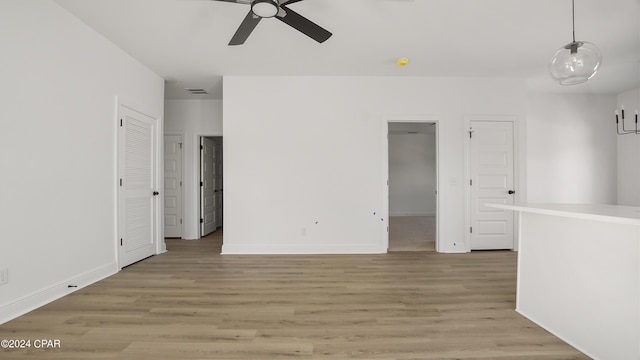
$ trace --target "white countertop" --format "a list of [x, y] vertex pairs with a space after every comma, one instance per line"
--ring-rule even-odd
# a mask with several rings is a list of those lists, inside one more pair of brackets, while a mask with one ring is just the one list
[[587, 219], [625, 224], [637, 225], [640, 226], [640, 207], [613, 205], [585, 204], [516, 204], [512, 205], [498, 204], [487, 204], [488, 207], [496, 208], [515, 211], [527, 212], [567, 217], [583, 219]]

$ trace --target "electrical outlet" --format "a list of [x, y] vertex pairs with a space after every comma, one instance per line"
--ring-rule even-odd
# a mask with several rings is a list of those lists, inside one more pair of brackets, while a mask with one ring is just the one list
[[5, 268], [0, 270], [0, 285], [3, 285], [8, 283], [8, 268]]

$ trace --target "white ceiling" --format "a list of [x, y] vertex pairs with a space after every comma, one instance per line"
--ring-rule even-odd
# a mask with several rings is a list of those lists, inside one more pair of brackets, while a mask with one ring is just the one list
[[[307, 0], [291, 5], [292, 9], [332, 32], [334, 36], [321, 45], [275, 19], [263, 19], [244, 45], [231, 47], [227, 44], [248, 11], [250, 6], [233, 3], [204, 0], [53, 0], [167, 80], [166, 97], [173, 99], [200, 98], [222, 98], [222, 75], [396, 76], [475, 77], [522, 77], [531, 91], [572, 91], [606, 93], [618, 93], [640, 86], [640, 0], [576, 0], [576, 39], [595, 43], [603, 51], [603, 66], [597, 75], [587, 83], [572, 87], [557, 86], [547, 73], [547, 63], [556, 50], [571, 41], [571, 0]], [[190, 95], [183, 88], [205, 88], [210, 95]], [[403, 68], [396, 66], [396, 59], [408, 57], [410, 64]]]

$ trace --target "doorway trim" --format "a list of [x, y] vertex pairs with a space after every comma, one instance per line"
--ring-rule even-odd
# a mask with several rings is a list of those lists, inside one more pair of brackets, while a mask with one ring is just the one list
[[386, 116], [383, 122], [382, 139], [383, 139], [382, 168], [383, 197], [382, 201], [384, 213], [382, 218], [387, 220], [381, 230], [382, 246], [388, 253], [389, 243], [390, 210], [389, 197], [389, 138], [388, 129], [390, 123], [435, 123], [436, 161], [436, 220], [436, 233], [435, 248], [436, 252], [441, 252], [440, 239], [440, 230], [442, 226], [440, 206], [440, 185], [441, 181], [440, 160], [440, 123], [441, 117], [426, 115], [394, 115], [392, 116]]
[[[469, 132], [471, 128], [472, 121], [503, 122], [512, 122], [513, 126], [513, 134], [514, 184], [517, 191], [514, 198], [514, 202], [524, 201], [524, 185], [521, 181], [520, 171], [520, 161], [521, 157], [520, 148], [520, 130], [519, 117], [516, 115], [466, 115], [463, 117], [464, 143], [464, 176], [463, 183], [468, 183], [470, 176], [470, 154], [471, 148]], [[470, 186], [464, 186], [464, 192], [465, 252], [471, 252], [471, 235], [469, 231], [471, 224], [471, 191]], [[517, 251], [519, 243], [519, 222], [514, 220], [514, 240], [513, 251]]]

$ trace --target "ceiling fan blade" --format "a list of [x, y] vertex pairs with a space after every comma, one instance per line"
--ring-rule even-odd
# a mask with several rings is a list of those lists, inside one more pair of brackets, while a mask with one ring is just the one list
[[[280, 3], [281, 6], [286, 5], [287, 5], [299, 2], [304, 0], [281, 0]], [[225, 1], [229, 1], [227, 0], [222, 0]]]
[[255, 28], [262, 18], [255, 16], [251, 10], [249, 12], [239, 27], [229, 43], [229, 45], [240, 45], [244, 43]]
[[322, 43], [331, 37], [332, 33], [328, 31], [304, 17], [285, 6], [280, 7], [285, 11], [285, 15], [281, 17], [279, 15], [275, 17], [287, 24], [320, 43]]

